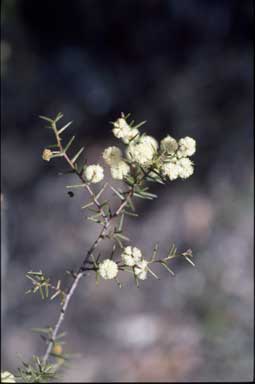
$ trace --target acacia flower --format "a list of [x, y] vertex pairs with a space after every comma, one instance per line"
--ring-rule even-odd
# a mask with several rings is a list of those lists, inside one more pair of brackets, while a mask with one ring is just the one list
[[84, 172], [87, 180], [88, 181], [92, 183], [97, 183], [101, 181], [104, 177], [104, 172], [103, 168], [100, 165], [96, 164], [98, 165], [90, 165], [86, 167]]
[[147, 277], [148, 267], [148, 261], [144, 260], [140, 261], [139, 261], [134, 268], [134, 272], [137, 278], [139, 278], [141, 280], [145, 280]]
[[110, 166], [117, 166], [119, 162], [120, 162], [122, 158], [122, 154], [120, 149], [119, 148], [115, 146], [112, 146], [105, 149], [102, 155], [106, 163]]
[[161, 170], [164, 176], [167, 176], [171, 181], [177, 179], [179, 175], [180, 166], [179, 165], [175, 160], [174, 158], [172, 161], [165, 163], [162, 165]]
[[186, 136], [188, 137], [183, 138], [179, 140], [179, 148], [177, 152], [177, 154], [178, 158], [187, 157], [187, 156], [191, 156], [195, 153], [196, 149], [196, 142], [193, 138]]
[[5, 372], [1, 372], [1, 383], [16, 383], [14, 375], [7, 371], [3, 371]]
[[102, 262], [102, 263], [99, 264], [99, 273], [101, 277], [107, 280], [108, 279], [113, 279], [117, 276], [118, 272], [118, 265], [113, 261], [109, 259], [107, 259]]
[[182, 158], [178, 161], [179, 171], [179, 176], [184, 179], [189, 177], [193, 174], [194, 170], [193, 164], [191, 160], [188, 158]]
[[139, 262], [140, 262], [142, 258], [142, 254], [139, 248], [128, 246], [126, 247], [125, 247], [123, 252], [121, 255], [121, 257], [123, 261], [125, 264], [126, 265], [131, 267], [135, 265]]
[[53, 154], [51, 150], [46, 148], [43, 152], [42, 155], [43, 160], [47, 161], [51, 161], [49, 160], [51, 159]]
[[137, 128], [133, 128], [126, 122], [125, 118], [121, 117], [122, 118], [117, 119], [117, 121], [113, 123], [114, 128], [112, 129], [114, 136], [122, 140], [125, 144], [129, 144], [129, 142], [139, 135], [139, 132]]
[[139, 140], [130, 143], [127, 149], [127, 157], [132, 161], [134, 161], [141, 165], [147, 165], [151, 163], [156, 152], [158, 147], [158, 143], [157, 142], [154, 138], [150, 136], [145, 135], [141, 137], [140, 136]]
[[162, 152], [166, 152], [168, 154], [172, 154], [177, 150], [178, 146], [177, 142], [174, 138], [169, 135], [168, 135], [163, 139], [162, 139], [160, 143], [160, 147], [162, 151]]
[[130, 129], [130, 127], [126, 121], [123, 117], [119, 118], [118, 117], [117, 121], [113, 123], [114, 128], [112, 129], [114, 136], [118, 138], [122, 138], [128, 136]]
[[122, 139], [125, 144], [130, 144], [128, 143], [134, 139], [134, 138], [138, 138], [139, 136], [139, 132], [137, 128], [132, 128], [130, 127], [129, 131], [127, 133]]
[[129, 165], [124, 162], [126, 161], [120, 161], [118, 164], [111, 167], [111, 174], [114, 180], [115, 179], [122, 180], [130, 171], [130, 167]]
[[158, 143], [157, 143], [156, 139], [151, 136], [147, 135], [142, 135], [140, 139], [140, 143], [145, 145], [145, 144], [149, 146], [154, 152], [157, 151], [158, 147]]

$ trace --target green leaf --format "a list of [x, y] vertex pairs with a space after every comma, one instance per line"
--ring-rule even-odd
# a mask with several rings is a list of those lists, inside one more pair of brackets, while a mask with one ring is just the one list
[[74, 121], [71, 121], [69, 122], [58, 131], [58, 133], [59, 135], [65, 131], [73, 122]]
[[43, 301], [45, 297], [44, 296], [43, 290], [41, 286], [39, 286], [39, 291], [42, 299]]
[[116, 250], [116, 244], [113, 244], [112, 251], [111, 252], [110, 259], [112, 259], [114, 254]]
[[75, 163], [76, 159], [77, 160], [84, 150], [84, 147], [82, 147], [72, 159], [72, 161], [71, 159], [72, 163]]
[[81, 207], [81, 209], [85, 209], [95, 204], [93, 203], [95, 202], [92, 202], [88, 203]]
[[89, 208], [90, 211], [97, 212], [95, 214], [90, 216], [91, 217], [97, 218], [101, 216], [101, 211], [99, 212], [96, 210]]
[[159, 280], [159, 278], [147, 265], [147, 268], [150, 274], [151, 272], [152, 275], [153, 276], [157, 279]]
[[31, 332], [39, 333], [43, 333], [50, 334], [52, 330], [51, 329], [50, 327], [46, 328], [34, 328], [30, 329], [33, 331]]
[[50, 144], [52, 145], [47, 145], [47, 148], [58, 148], [58, 144]]
[[175, 273], [173, 271], [165, 262], [161, 261], [160, 260], [160, 264], [166, 268], [171, 275], [175, 276]]
[[63, 332], [61, 333], [56, 336], [56, 340], [58, 340], [66, 336], [67, 333], [65, 332]]
[[49, 295], [49, 288], [47, 283], [45, 286], [45, 295], [47, 299]]
[[135, 212], [135, 207], [131, 198], [132, 197], [127, 197], [128, 206], [132, 209], [133, 212]]
[[159, 197], [155, 194], [154, 194], [147, 192], [142, 192], [143, 195], [149, 197], [147, 198], [152, 198], [153, 199]]
[[101, 195], [104, 191], [105, 189], [108, 185], [108, 183], [105, 183], [101, 190], [100, 190], [96, 196], [96, 199], [99, 199]]
[[170, 259], [176, 257], [176, 253], [177, 249], [174, 244], [173, 244], [170, 249], [168, 253], [167, 259]]
[[48, 122], [52, 123], [55, 121], [53, 120], [52, 119], [45, 116], [39, 115], [39, 118]]
[[113, 191], [121, 200], [125, 200], [125, 197], [121, 194], [122, 193], [118, 191], [112, 186], [110, 186], [110, 187]]
[[113, 235], [113, 237], [117, 242], [121, 249], [125, 248], [124, 247], [120, 239], [117, 235]]
[[135, 273], [134, 274], [134, 270], [133, 269], [133, 274], [136, 286], [137, 286], [138, 289], [139, 287], [139, 281]]
[[195, 266], [195, 265], [186, 255], [185, 258], [194, 268]]
[[119, 228], [118, 226], [118, 231], [122, 231], [123, 227], [124, 219], [124, 213], [122, 213], [120, 217]]
[[26, 275], [40, 276], [44, 276], [43, 275], [42, 271], [37, 272], [29, 271], [29, 273], [28, 271]]
[[118, 237], [118, 238], [126, 241], [130, 241], [130, 239], [122, 234], [120, 233], [116, 233], [115, 231], [114, 236], [114, 237]]
[[84, 183], [82, 184], [69, 185], [65, 187], [69, 189], [76, 188], [81, 188], [86, 186], [86, 183]]
[[143, 199], [147, 199], [152, 200], [152, 198], [147, 197], [139, 193], [135, 192], [134, 195], [136, 197]]
[[62, 292], [59, 290], [57, 291], [51, 296], [50, 300], [53, 300]]
[[129, 216], [131, 216], [135, 217], [140, 216], [136, 213], [132, 212], [126, 210], [122, 211]]
[[139, 128], [147, 122], [145, 121], [143, 121], [137, 124], [137, 125], [132, 128], [134, 128], [138, 129]]
[[127, 174], [124, 178], [124, 180], [128, 185], [133, 186], [135, 183], [135, 179], [132, 177], [128, 175]]
[[104, 225], [104, 221], [103, 223], [102, 221], [95, 218], [92, 217], [94, 216], [87, 217], [88, 220], [95, 222], [99, 224]]
[[75, 136], [72, 136], [72, 137], [69, 141], [64, 149], [64, 152], [68, 152], [66, 151], [68, 150], [75, 139]]
[[151, 260], [152, 263], [154, 261], [156, 257], [158, 252], [159, 245], [157, 242], [154, 246], [153, 252]]
[[59, 121], [63, 116], [64, 115], [60, 112], [59, 112], [56, 117], [54, 121], [55, 123]]

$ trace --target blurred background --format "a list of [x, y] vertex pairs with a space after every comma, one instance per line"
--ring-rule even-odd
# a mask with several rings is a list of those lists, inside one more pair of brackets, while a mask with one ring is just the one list
[[[159, 140], [168, 133], [176, 138], [191, 136], [197, 140], [194, 175], [186, 181], [175, 181], [166, 186], [152, 186], [152, 191], [160, 195], [154, 202], [139, 200], [136, 205], [141, 217], [127, 220], [127, 233], [146, 256], [150, 257], [152, 247], [157, 240], [160, 244], [160, 255], [164, 257], [170, 244], [174, 243], [181, 252], [192, 247], [196, 269], [181, 259], [171, 263], [177, 275], [173, 278], [164, 270], [160, 271], [160, 281], [155, 281], [151, 275], [137, 290], [131, 277], [122, 276], [123, 288], [119, 289], [113, 282], [102, 282], [96, 287], [94, 275], [82, 280], [70, 306], [63, 328], [67, 331], [65, 352], [79, 354], [66, 370], [61, 380], [65, 382], [163, 381], [247, 381], [253, 378], [253, 196], [253, 138], [252, 1], [166, 0], [57, 1], [5, 0], [2, 4], [1, 28], [2, 132], [1, 256], [2, 278], [2, 369], [13, 371], [20, 363], [18, 352], [25, 359], [44, 352], [44, 343], [29, 329], [55, 324], [59, 307], [57, 302], [43, 302], [37, 297], [23, 294], [30, 285], [24, 274], [29, 270], [42, 270], [54, 280], [62, 279], [66, 269], [76, 269], [99, 229], [96, 225], [85, 220], [85, 214], [79, 207], [87, 201], [87, 196], [80, 191], [70, 198], [64, 186], [74, 181], [72, 176], [57, 176], [57, 172], [66, 168], [60, 160], [45, 163], [41, 157], [42, 150], [52, 142], [52, 136], [37, 115], [55, 116], [59, 112], [64, 113], [64, 122], [75, 121], [68, 132], [77, 134], [77, 146], [85, 145], [88, 162], [102, 162], [101, 153], [106, 146], [117, 144], [111, 133], [110, 121], [116, 120], [122, 112], [131, 112], [136, 122], [147, 120], [144, 130]], [[103, 251], [107, 255], [111, 245], [107, 243]]]

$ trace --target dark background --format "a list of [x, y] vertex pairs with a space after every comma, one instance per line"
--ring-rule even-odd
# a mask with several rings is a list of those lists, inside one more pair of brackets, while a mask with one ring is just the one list
[[1, 206], [2, 228], [2, 365], [4, 370], [14, 370], [19, 363], [18, 352], [26, 359], [34, 353], [43, 354], [43, 345], [38, 336], [31, 334], [30, 328], [52, 324], [56, 321], [57, 303], [42, 303], [39, 298], [23, 295], [29, 285], [24, 276], [27, 270], [43, 270], [54, 279], [62, 278], [65, 269], [77, 267], [84, 253], [96, 236], [98, 227], [84, 220], [84, 212], [79, 209], [87, 198], [78, 192], [71, 200], [64, 187], [71, 181], [56, 176], [58, 170], [65, 167], [61, 161], [46, 163], [41, 159], [41, 152], [51, 141], [50, 133], [37, 115], [55, 116], [61, 110], [66, 121], [74, 120], [70, 133], [76, 132], [78, 145], [85, 145], [89, 162], [101, 162], [101, 153], [106, 146], [118, 144], [111, 135], [110, 121], [117, 119], [121, 112], [130, 112], [136, 121], [146, 120], [145, 131], [159, 140], [168, 133], [177, 138], [191, 136], [196, 139], [195, 172], [190, 179], [152, 188], [160, 197], [154, 202], [136, 202], [141, 217], [127, 221], [127, 232], [135, 244], [148, 256], [155, 241], [159, 241], [162, 257], [173, 242], [182, 250], [192, 247], [196, 269], [181, 261], [172, 263], [177, 275], [172, 279], [163, 269], [160, 282], [150, 278], [137, 289], [132, 281], [123, 276], [124, 287], [120, 290], [111, 282], [102, 282], [97, 287], [92, 276], [82, 282], [71, 305], [64, 327], [68, 331], [66, 352], [80, 354], [65, 372], [63, 381], [232, 381], [251, 380], [253, 371], [253, 138], [252, 1], [173, 0], [61, 1], [6, 0], [1, 3], [2, 157], [2, 185]]

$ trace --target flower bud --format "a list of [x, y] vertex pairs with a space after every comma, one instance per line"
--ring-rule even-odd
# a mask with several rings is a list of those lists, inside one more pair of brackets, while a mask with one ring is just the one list
[[46, 148], [43, 152], [42, 155], [43, 160], [47, 161], [51, 161], [49, 160], [51, 159], [53, 154], [51, 150]]

